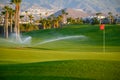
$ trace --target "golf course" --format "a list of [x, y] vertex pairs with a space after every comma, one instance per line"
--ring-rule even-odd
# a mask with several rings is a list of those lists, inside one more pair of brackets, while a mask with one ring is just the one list
[[[90, 25], [86, 24], [82, 25], [78, 24], [69, 24], [71, 25], [66, 25], [61, 28], [48, 29], [44, 30], [39, 30], [28, 32], [22, 33], [21, 35], [26, 37], [30, 37], [29, 41], [19, 44], [19, 43], [9, 41], [9, 38], [8, 40], [1, 38], [0, 39], [0, 80], [120, 80], [120, 25], [105, 25], [105, 52], [103, 52], [103, 30], [99, 30], [99, 25]], [[25, 45], [26, 42], [31, 42], [27, 44], [26, 43]]]

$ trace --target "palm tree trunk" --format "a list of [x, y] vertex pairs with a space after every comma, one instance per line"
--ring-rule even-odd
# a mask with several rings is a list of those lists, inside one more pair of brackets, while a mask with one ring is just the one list
[[112, 24], [112, 18], [110, 16], [110, 24]]
[[12, 13], [10, 16], [10, 31], [12, 34]]
[[57, 20], [56, 24], [56, 28], [59, 28], [59, 22]]
[[20, 37], [20, 32], [19, 19], [20, 19], [19, 15], [20, 5], [18, 5], [17, 18], [17, 28], [18, 40]]
[[19, 40], [20, 38], [20, 37], [19, 24], [19, 5], [16, 5], [16, 11], [15, 16], [16, 14], [15, 19], [15, 30], [16, 36], [16, 40]]
[[15, 18], [15, 24], [14, 31], [16, 35], [16, 41], [17, 39], [17, 5], [16, 7]]
[[43, 29], [46, 29], [46, 25], [47, 24], [43, 23]]
[[100, 23], [101, 25], [102, 21], [100, 18]]
[[8, 39], [8, 12], [6, 12], [5, 21], [5, 38]]
[[6, 17], [4, 17], [4, 24], [3, 22], [4, 30], [4, 38], [5, 36], [5, 29], [6, 21]]

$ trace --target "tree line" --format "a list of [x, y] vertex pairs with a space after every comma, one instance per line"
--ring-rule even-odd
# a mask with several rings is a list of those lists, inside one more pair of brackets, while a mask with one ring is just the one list
[[[35, 25], [33, 22], [34, 17], [33, 16], [32, 14], [28, 15], [27, 16], [27, 11], [25, 11], [26, 15], [26, 19], [26, 21], [28, 16], [30, 22], [28, 23], [20, 23], [20, 19], [21, 21], [23, 17], [24, 18], [25, 16], [21, 15], [20, 14], [20, 5], [22, 1], [23, 0], [12, 0], [10, 1], [13, 6], [13, 4], [15, 5], [14, 8], [13, 8], [9, 6], [4, 6], [4, 7], [1, 13], [1, 17], [4, 18], [4, 26], [3, 24], [4, 30], [4, 36], [7, 40], [9, 35], [9, 30], [10, 28], [10, 33], [16, 33], [16, 40], [20, 38], [20, 32], [25, 32], [34, 30], [38, 30], [40, 27]], [[62, 9], [62, 14], [56, 17], [53, 15], [49, 16], [51, 17], [41, 18], [40, 16], [40, 20], [36, 21], [34, 21], [40, 23], [42, 29], [46, 29], [57, 28], [62, 28], [63, 25], [65, 20], [66, 15], [68, 15], [68, 13], [67, 13], [63, 10]], [[3, 20], [1, 20], [0, 23], [2, 23], [1, 21]], [[47, 13], [46, 14], [47, 16]]]
[[100, 16], [104, 13], [98, 12], [100, 13], [96, 13], [96, 17], [90, 18], [86, 18], [86, 20], [84, 20], [84, 23], [95, 24], [102, 24], [100, 23], [109, 24], [120, 24], [120, 16], [118, 14], [114, 15], [113, 14], [112, 12], [108, 12], [107, 16], [103, 17], [105, 18], [100, 18]]
[[14, 31], [16, 34], [16, 40], [19, 39], [20, 35], [19, 37], [20, 33], [19, 19], [20, 21], [19, 17], [20, 19], [19, 15], [20, 17], [20, 5], [22, 1], [23, 0], [11, 0], [10, 3], [10, 4], [14, 4], [15, 6], [15, 10], [8, 6], [6, 6], [3, 8], [2, 15], [4, 15], [4, 35], [7, 40], [8, 36], [8, 28], [9, 18], [10, 20], [10, 31], [12, 34], [13, 30], [13, 20], [14, 22]]

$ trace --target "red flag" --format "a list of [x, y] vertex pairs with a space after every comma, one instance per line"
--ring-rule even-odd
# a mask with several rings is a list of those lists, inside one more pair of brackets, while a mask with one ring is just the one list
[[105, 25], [103, 24], [100, 25], [100, 30], [104, 30]]

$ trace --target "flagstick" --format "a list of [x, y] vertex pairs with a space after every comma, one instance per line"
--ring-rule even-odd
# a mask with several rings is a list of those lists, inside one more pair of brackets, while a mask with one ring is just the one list
[[105, 54], [105, 28], [103, 31], [103, 51]]

